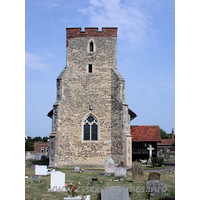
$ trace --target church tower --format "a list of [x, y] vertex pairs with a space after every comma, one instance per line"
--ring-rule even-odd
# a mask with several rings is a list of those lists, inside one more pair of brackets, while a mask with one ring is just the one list
[[53, 106], [53, 110], [48, 113], [48, 116], [52, 118], [52, 130], [50, 137], [49, 165], [57, 167], [74, 166], [104, 166], [105, 161], [111, 156], [117, 165], [123, 161], [128, 168], [132, 165], [132, 143], [130, 131], [130, 120], [137, 116], [128, 108], [128, 104], [125, 101], [125, 82], [122, 76], [117, 70], [117, 28], [102, 28], [102, 32], [95, 28], [85, 28], [85, 32], [78, 28], [67, 28], [66, 47], [67, 45], [66, 66], [57, 79], [57, 96], [55, 104]]

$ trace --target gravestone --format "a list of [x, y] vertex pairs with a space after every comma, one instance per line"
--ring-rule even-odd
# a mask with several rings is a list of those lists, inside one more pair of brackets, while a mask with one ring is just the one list
[[125, 167], [125, 163], [122, 161], [119, 162], [121, 163], [117, 166], [120, 167]]
[[47, 166], [45, 165], [35, 165], [35, 175], [47, 175], [48, 169], [47, 171]]
[[150, 180], [152, 181], [147, 181], [146, 184], [146, 190], [149, 194], [150, 195], [150, 199], [152, 198], [156, 198], [163, 197], [167, 195], [167, 187], [165, 183], [161, 181], [157, 180]]
[[65, 173], [63, 173], [59, 171], [52, 173], [51, 174], [50, 187], [50, 191], [65, 191]]
[[108, 173], [114, 173], [115, 169], [115, 164], [113, 159], [112, 158], [108, 158], [105, 162], [105, 172]]
[[118, 177], [126, 177], [126, 168], [120, 167], [115, 167], [114, 175]]
[[102, 187], [101, 192], [101, 200], [131, 200], [131, 197], [130, 199], [128, 188], [117, 186], [113, 186], [111, 187], [106, 187], [104, 190]]
[[98, 176], [108, 176], [108, 173], [98, 173]]
[[153, 145], [148, 145], [150, 146], [146, 149], [149, 150], [149, 157], [148, 164], [152, 164], [151, 157], [152, 159], [152, 151], [155, 149], [151, 146]]
[[31, 176], [31, 183], [34, 183], [39, 182], [40, 184], [41, 176], [40, 175], [35, 175]]
[[132, 176], [133, 180], [142, 181], [144, 180], [143, 175], [143, 169], [140, 163], [134, 162], [132, 168]]
[[77, 167], [74, 168], [74, 172], [80, 172], [80, 167], [75, 166]]
[[174, 159], [174, 155], [172, 153], [170, 156], [170, 159]]
[[160, 176], [161, 174], [157, 172], [150, 172], [148, 177], [148, 181], [151, 180], [160, 180]]

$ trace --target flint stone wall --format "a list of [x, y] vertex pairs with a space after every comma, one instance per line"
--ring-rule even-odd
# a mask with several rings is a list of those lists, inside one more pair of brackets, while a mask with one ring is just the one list
[[[116, 47], [116, 37], [78, 37], [68, 39], [67, 58], [67, 65], [63, 70], [57, 80], [57, 100], [53, 108], [52, 129], [55, 140], [55, 148], [54, 155], [50, 155], [54, 160], [52, 162], [54, 166], [77, 166], [81, 165], [86, 166], [104, 166], [105, 161], [111, 155], [117, 165], [121, 161], [125, 162], [125, 137], [122, 131], [123, 129], [123, 103], [125, 99], [125, 85], [123, 77], [117, 72]], [[84, 141], [83, 138], [82, 128], [84, 120], [89, 113], [91, 113], [98, 119], [99, 125], [99, 141]], [[92, 40], [95, 46], [95, 52], [91, 53], [87, 52], [88, 44]], [[93, 68], [92, 73], [88, 73], [88, 64], [92, 64]], [[93, 105], [93, 109], [89, 110], [89, 105]]]

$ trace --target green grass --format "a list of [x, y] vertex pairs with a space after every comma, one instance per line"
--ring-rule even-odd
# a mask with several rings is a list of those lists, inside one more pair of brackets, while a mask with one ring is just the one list
[[[131, 192], [131, 199], [140, 199], [138, 200], [149, 199], [145, 191], [145, 184], [148, 178], [148, 173], [144, 173], [144, 182], [136, 182], [132, 180], [132, 175], [130, 171], [127, 172], [127, 176], [124, 181], [109, 181], [114, 179], [113, 175], [112, 177], [97, 176], [100, 171], [89, 170], [82, 173], [75, 173], [71, 170], [64, 170], [60, 169], [60, 170], [56, 169], [56, 171], [62, 171], [65, 175], [65, 182], [68, 184], [72, 183], [76, 185], [79, 181], [82, 188], [82, 195], [87, 195], [87, 194], [91, 195], [91, 200], [97, 199], [98, 196], [101, 190], [101, 188], [109, 186], [119, 186], [128, 187]], [[60, 200], [69, 195], [65, 192], [49, 192], [47, 191], [50, 186], [50, 175], [45, 176], [41, 176], [41, 183], [31, 183], [31, 176], [35, 173], [34, 169], [30, 169], [30, 164], [27, 164], [25, 171], [25, 175], [29, 176], [29, 178], [25, 180], [25, 199], [50, 200]], [[168, 191], [171, 195], [175, 193], [175, 175], [171, 172], [169, 172], [161, 175], [161, 180], [167, 185]], [[93, 185], [91, 183], [91, 179], [95, 177], [99, 178], [98, 179], [99, 184]]]

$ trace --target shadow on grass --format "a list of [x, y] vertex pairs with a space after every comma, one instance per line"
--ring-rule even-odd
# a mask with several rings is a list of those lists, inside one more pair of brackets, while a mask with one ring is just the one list
[[33, 165], [49, 165], [49, 160], [45, 160], [47, 159], [43, 160], [28, 160], [28, 163], [31, 163]]

